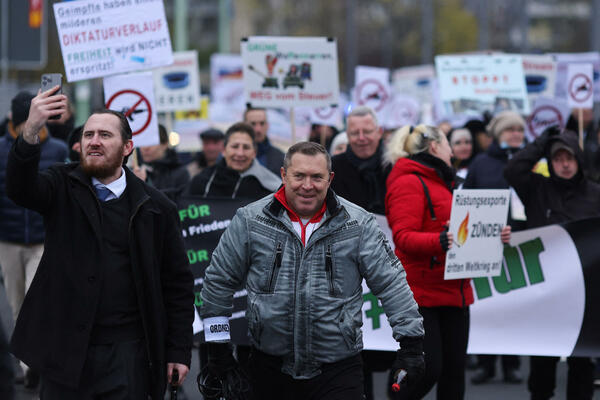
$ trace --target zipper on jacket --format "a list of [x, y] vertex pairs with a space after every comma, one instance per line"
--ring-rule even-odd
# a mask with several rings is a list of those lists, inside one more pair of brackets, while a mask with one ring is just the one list
[[329, 286], [329, 294], [333, 296], [334, 294], [334, 285], [333, 266], [332, 259], [331, 244], [328, 244], [325, 258], [325, 262], [326, 270]]
[[275, 292], [274, 291], [275, 277], [277, 274], [279, 268], [280, 268], [282, 260], [282, 243], [278, 241], [277, 245], [275, 257], [271, 274], [269, 281], [269, 293]]

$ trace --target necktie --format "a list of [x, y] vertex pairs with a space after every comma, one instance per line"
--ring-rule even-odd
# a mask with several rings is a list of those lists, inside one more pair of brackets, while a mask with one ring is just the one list
[[103, 186], [96, 186], [94, 187], [99, 200], [103, 202], [105, 201], [112, 192], [107, 188]]

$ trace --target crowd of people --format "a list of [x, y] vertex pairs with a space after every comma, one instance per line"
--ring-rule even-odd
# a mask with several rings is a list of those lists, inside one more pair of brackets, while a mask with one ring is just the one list
[[[400, 391], [387, 393], [393, 399], [422, 399], [437, 383], [437, 399], [464, 399], [465, 371], [469, 364], [478, 369], [471, 382], [484, 385], [496, 376], [497, 355], [480, 355], [470, 363], [466, 353], [469, 331], [469, 305], [474, 302], [470, 279], [444, 280], [445, 255], [455, 241], [448, 227], [454, 189], [512, 189], [509, 217], [499, 240], [508, 244], [511, 232], [600, 215], [598, 136], [586, 112], [586, 147], [582, 150], [573, 131], [550, 128], [530, 144], [525, 137], [525, 120], [515, 112], [505, 111], [449, 128], [421, 125], [399, 127], [386, 137], [372, 109], [356, 105], [346, 116], [346, 130], [314, 124], [307, 142], [299, 142], [284, 152], [271, 143], [266, 109], [250, 108], [224, 132], [213, 127], [198, 133], [202, 148], [184, 165], [175, 149], [170, 147], [166, 128], [159, 126], [160, 144], [134, 149], [127, 120], [119, 113], [105, 110], [93, 113], [83, 126], [75, 127], [68, 98], [51, 90], [35, 95], [22, 91], [11, 101], [11, 109], [0, 130], [0, 267], [16, 326], [9, 349], [22, 363], [23, 373], [14, 373], [4, 332], [0, 329], [0, 397], [10, 399], [14, 379], [30, 388], [39, 387], [43, 399], [80, 399], [131, 390], [126, 398], [160, 398], [176, 370], [181, 384], [189, 370], [192, 344], [193, 284], [172, 200], [182, 195], [247, 199], [253, 203], [239, 210], [222, 237], [204, 277], [201, 312], [206, 339], [200, 356], [210, 373], [222, 379], [240, 367], [258, 398], [362, 399], [373, 399], [373, 371], [389, 371], [389, 389], [403, 370], [408, 373]], [[361, 351], [362, 279], [383, 304], [399, 348], [397, 352]], [[556, 357], [531, 357], [527, 383], [532, 399], [550, 399], [554, 394]], [[229, 318], [234, 291], [246, 288], [251, 346], [230, 346]], [[590, 358], [569, 357], [568, 399], [592, 399], [594, 364]], [[501, 355], [503, 378], [506, 383], [521, 383], [520, 357]], [[371, 214], [386, 215], [395, 249], [388, 243]], [[547, 160], [547, 170], [533, 171], [543, 157]], [[567, 128], [577, 123], [575, 112]]]

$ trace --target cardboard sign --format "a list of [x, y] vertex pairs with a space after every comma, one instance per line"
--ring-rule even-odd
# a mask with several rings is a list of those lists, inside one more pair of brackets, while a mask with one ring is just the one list
[[555, 96], [566, 101], [568, 96], [567, 81], [567, 70], [569, 64], [578, 64], [582, 63], [586, 64], [591, 63], [593, 67], [594, 95], [594, 101], [600, 101], [600, 52], [588, 52], [586, 53], [555, 53], [551, 54], [554, 58], [557, 64]]
[[569, 64], [567, 68], [567, 102], [570, 108], [592, 108], [594, 99], [593, 96], [593, 65], [588, 63], [589, 64]]
[[455, 190], [453, 196], [449, 231], [454, 235], [454, 242], [452, 248], [447, 252], [444, 279], [458, 279], [488, 276], [496, 276], [501, 273], [502, 263], [503, 245], [500, 239], [501, 231], [506, 224], [509, 204], [510, 190], [471, 189], [467, 190]]
[[315, 107], [338, 105], [339, 89], [337, 54], [337, 44], [334, 39], [302, 37], [250, 37], [241, 41], [241, 52], [244, 64], [243, 74], [246, 102], [255, 107], [273, 107], [286, 108], [302, 106]]
[[556, 69], [556, 63], [551, 55], [522, 55], [523, 65], [523, 69], [525, 76], [527, 93], [531, 107], [538, 97], [553, 98], [555, 93]]
[[468, 56], [435, 56], [435, 63], [439, 82], [440, 96], [443, 106], [442, 114], [446, 116], [463, 114], [477, 116], [481, 116], [485, 110], [494, 114], [506, 110], [512, 110], [522, 114], [529, 114], [529, 102], [525, 82], [522, 59], [520, 55], [470, 55]]
[[133, 133], [134, 147], [149, 146], [159, 144], [158, 124], [155, 107], [152, 72], [145, 72], [143, 73], [119, 75], [105, 78], [103, 82], [106, 108], [117, 111], [122, 112], [127, 118]]
[[174, 62], [169, 66], [153, 70], [154, 80], [154, 87], [156, 102], [156, 108], [158, 112], [197, 110], [200, 105], [200, 82], [197, 51], [177, 52], [173, 54]]
[[388, 69], [364, 66], [357, 66], [355, 70], [355, 87], [353, 93], [353, 104], [361, 106], [366, 106], [370, 108], [376, 113], [379, 123], [385, 120], [388, 105], [391, 100], [391, 90], [389, 82], [390, 73]]
[[142, 70], [171, 64], [173, 60], [170, 38], [162, 0], [128, 1], [114, 1], [81, 0], [70, 2], [58, 2], [53, 5], [56, 23], [65, 67], [66, 77], [69, 82], [117, 74], [137, 70]]
[[529, 140], [533, 141], [542, 134], [544, 130], [552, 126], [557, 126], [561, 129], [564, 128], [569, 117], [570, 111], [569, 107], [565, 101], [557, 99], [553, 99], [542, 97], [538, 97], [533, 105], [531, 114], [529, 116], [526, 121], [527, 131], [526, 129], [526, 134]]

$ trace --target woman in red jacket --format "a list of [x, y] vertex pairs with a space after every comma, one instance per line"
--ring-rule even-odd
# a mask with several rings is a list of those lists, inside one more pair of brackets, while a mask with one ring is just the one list
[[[396, 132], [389, 143], [386, 158], [394, 166], [387, 180], [386, 211], [388, 222], [392, 230], [396, 253], [406, 270], [407, 278], [424, 320], [425, 336], [424, 345], [426, 371], [422, 380], [401, 390], [394, 399], [422, 399], [437, 382], [437, 399], [463, 399], [465, 387], [465, 359], [469, 327], [469, 305], [473, 303], [473, 293], [468, 279], [458, 280], [444, 280], [445, 254], [453, 245], [453, 236], [447, 229], [452, 204], [452, 191], [455, 186], [455, 173], [451, 166], [452, 151], [445, 135], [436, 128], [424, 125], [406, 126]], [[502, 237], [505, 242], [510, 238], [510, 228], [506, 227], [502, 232]]]

